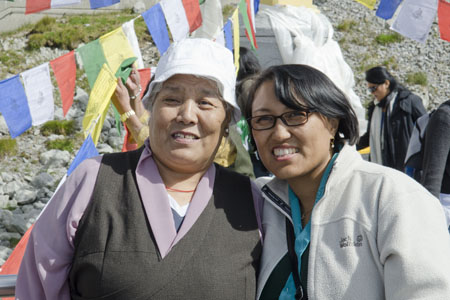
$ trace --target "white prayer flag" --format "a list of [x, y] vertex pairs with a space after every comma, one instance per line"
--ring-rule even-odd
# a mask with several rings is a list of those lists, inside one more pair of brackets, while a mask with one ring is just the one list
[[391, 29], [405, 36], [423, 43], [426, 41], [429, 32], [436, 15], [438, 6], [438, 0], [422, 1], [424, 0], [405, 0], [397, 17], [391, 27]]
[[178, 41], [186, 38], [189, 32], [189, 23], [187, 19], [185, 10], [181, 0], [162, 0], [160, 3], [165, 16], [165, 18], [171, 33], [174, 41]]
[[54, 116], [53, 86], [51, 82], [48, 62], [21, 73], [22, 80], [23, 78], [25, 92], [27, 96], [33, 126], [39, 125], [49, 120], [53, 120]]
[[81, 3], [81, 0], [51, 0], [51, 6], [52, 8], [65, 6], [78, 4]]
[[144, 65], [143, 60], [138, 41], [135, 31], [134, 26], [134, 19], [131, 20], [123, 24], [122, 27], [123, 31], [127, 38], [136, 57], [137, 57], [137, 61], [138, 69], [143, 69]]
[[203, 3], [200, 7], [203, 21], [201, 26], [197, 30], [193, 32], [193, 37], [200, 38], [207, 38], [211, 40], [216, 39], [218, 35], [223, 29], [223, 23], [222, 8], [221, 4], [219, 0], [208, 0]]
[[218, 32], [217, 36], [215, 37], [215, 41], [221, 45], [225, 47], [225, 37], [223, 29], [222, 31]]

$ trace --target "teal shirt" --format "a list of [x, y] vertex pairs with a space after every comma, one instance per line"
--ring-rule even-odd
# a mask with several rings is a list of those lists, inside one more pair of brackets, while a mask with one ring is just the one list
[[[290, 187], [289, 188], [289, 200], [291, 208], [291, 214], [294, 226], [295, 240], [295, 249], [298, 259], [298, 273], [301, 274], [301, 258], [309, 244], [311, 233], [311, 218], [305, 228], [302, 228], [301, 217], [302, 213], [301, 212], [299, 200]], [[324, 173], [322, 176], [316, 196], [314, 205], [321, 199], [324, 193], [326, 184], [334, 162], [338, 155], [336, 152], [328, 164]], [[291, 273], [279, 297], [279, 300], [286, 300], [295, 299], [296, 289], [292, 273]]]

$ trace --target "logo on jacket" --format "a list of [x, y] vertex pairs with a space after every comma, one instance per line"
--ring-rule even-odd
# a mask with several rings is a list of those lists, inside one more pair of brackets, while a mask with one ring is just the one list
[[341, 238], [339, 244], [340, 242], [340, 248], [351, 247], [362, 247], [363, 237], [361, 234], [359, 235], [357, 235], [356, 240], [353, 240], [350, 236], [342, 237]]

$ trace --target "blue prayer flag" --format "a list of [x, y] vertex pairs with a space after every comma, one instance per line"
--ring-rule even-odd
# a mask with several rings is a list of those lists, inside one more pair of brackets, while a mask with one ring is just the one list
[[120, 0], [90, 0], [90, 8], [92, 9], [96, 9], [98, 8], [110, 6], [120, 2]]
[[259, 10], [259, 8], [260, 0], [254, 0], [254, 14], [256, 15]]
[[5, 119], [12, 139], [18, 136], [32, 126], [32, 120], [24, 88], [19, 79], [19, 75], [17, 75], [5, 80], [0, 81], [0, 111]]
[[233, 43], [232, 28], [232, 24], [231, 20], [228, 20], [224, 27], [225, 45], [229, 50], [233, 52]]
[[97, 150], [90, 134], [89, 134], [85, 141], [83, 143], [81, 147], [70, 166], [67, 172], [68, 177], [72, 173], [80, 163], [86, 159], [96, 156], [100, 155], [99, 154]]
[[381, 0], [381, 1], [376, 12], [376, 16], [387, 20], [392, 18], [395, 12], [402, 1], [403, 0]]
[[165, 20], [164, 14], [161, 7], [160, 3], [157, 3], [148, 10], [142, 14], [142, 15], [150, 33], [161, 55], [163, 55], [168, 48], [170, 44], [169, 37]]

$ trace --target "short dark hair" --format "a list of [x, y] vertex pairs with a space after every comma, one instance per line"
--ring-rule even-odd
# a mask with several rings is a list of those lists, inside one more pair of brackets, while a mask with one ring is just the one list
[[306, 110], [317, 112], [326, 117], [332, 119], [338, 119], [339, 123], [335, 138], [335, 143], [342, 143], [345, 138], [351, 146], [357, 142], [359, 138], [358, 122], [357, 117], [349, 101], [345, 95], [325, 74], [318, 70], [306, 65], [293, 64], [287, 65], [272, 66], [259, 75], [252, 86], [249, 94], [249, 98], [245, 110], [245, 114], [247, 119], [252, 117], [252, 106], [256, 91], [265, 81], [273, 81], [275, 88], [275, 94], [277, 98], [281, 103], [290, 108], [296, 110]]
[[365, 76], [366, 74], [366, 81], [373, 84], [383, 84], [387, 79], [390, 82], [389, 89], [390, 92], [396, 89], [399, 84], [398, 83], [396, 79], [389, 73], [385, 67], [381, 66], [377, 66], [370, 69], [366, 71]]
[[237, 76], [237, 80], [238, 82], [246, 78], [247, 77], [260, 72], [261, 71], [261, 67], [259, 63], [258, 59], [254, 53], [249, 49], [245, 47], [240, 47], [239, 50], [239, 68]]

